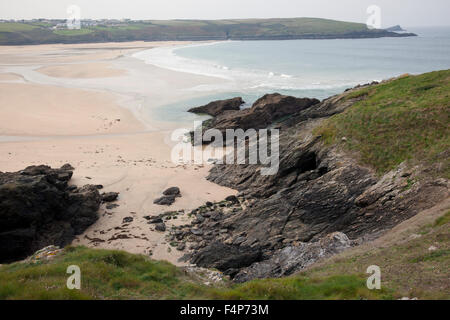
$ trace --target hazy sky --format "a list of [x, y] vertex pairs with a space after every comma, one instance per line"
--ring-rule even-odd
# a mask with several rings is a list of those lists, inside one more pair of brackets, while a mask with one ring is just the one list
[[66, 10], [69, 5], [75, 4], [81, 8], [81, 18], [120, 18], [143, 19], [208, 19], [243, 18], [298, 17], [317, 17], [358, 22], [366, 22], [368, 16], [365, 10], [371, 5], [377, 5], [381, 8], [382, 26], [386, 27], [397, 24], [404, 26], [425, 26], [450, 25], [450, 0], [304, 0], [0, 0], [0, 18], [7, 19], [56, 18], [67, 18]]

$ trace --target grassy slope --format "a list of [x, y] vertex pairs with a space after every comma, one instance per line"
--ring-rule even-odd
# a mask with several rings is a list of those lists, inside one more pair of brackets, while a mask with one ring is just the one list
[[359, 33], [376, 36], [385, 31], [370, 30], [363, 24], [313, 18], [293, 18], [291, 19], [254, 19], [232, 20], [175, 20], [165, 21], [161, 20], [137, 21], [131, 21], [118, 26], [100, 26], [84, 27], [80, 30], [51, 30], [41, 23], [0, 23], [0, 44], [6, 44], [27, 43], [31, 44], [42, 43], [67, 42], [123, 41], [132, 40], [168, 40], [187, 39], [191, 40], [222, 39], [286, 38], [308, 36], [333, 36], [337, 37], [348, 34]]
[[[370, 299], [390, 297], [389, 292], [385, 290], [381, 292], [370, 291], [365, 288], [365, 281], [357, 275], [344, 276], [340, 275], [327, 278], [296, 277], [281, 279], [272, 279], [256, 281], [241, 285], [225, 285], [215, 288], [204, 285], [194, 278], [169, 263], [152, 261], [147, 257], [131, 254], [124, 252], [93, 249], [82, 247], [68, 247], [63, 254], [48, 262], [40, 262], [36, 263], [22, 262], [6, 265], [0, 267], [0, 299], [352, 299], [366, 298]], [[81, 272], [82, 290], [67, 290], [66, 285], [67, 278], [66, 269], [70, 265], [79, 265]]]
[[[358, 248], [353, 252], [347, 252], [307, 271], [301, 274], [305, 276], [319, 278], [326, 278], [341, 274], [353, 275], [363, 272], [369, 265], [376, 265], [380, 267], [382, 274], [382, 285], [394, 290], [394, 297], [416, 297], [420, 299], [450, 299], [450, 211], [448, 211], [433, 222], [420, 226], [416, 232], [405, 232], [406, 241], [395, 239], [388, 244], [366, 249]], [[434, 251], [429, 250], [432, 246], [436, 247]]]
[[[361, 163], [375, 168], [380, 174], [387, 172], [406, 160], [412, 164], [423, 163], [430, 165], [437, 165], [436, 175], [450, 179], [450, 163], [449, 159], [450, 141], [450, 70], [445, 70], [414, 76], [408, 76], [392, 81], [356, 91], [349, 94], [346, 98], [365, 97], [362, 101], [355, 104], [344, 112], [331, 118], [321, 127], [314, 132], [321, 135], [327, 144], [339, 144], [348, 150], [358, 152]], [[343, 137], [347, 138], [346, 142], [341, 141]]]
[[[327, 261], [321, 265], [287, 278], [258, 280], [238, 285], [226, 283], [217, 287], [210, 287], [202, 284], [196, 278], [168, 263], [152, 261], [147, 257], [116, 251], [90, 249], [83, 247], [69, 247], [59, 256], [50, 261], [37, 263], [21, 262], [0, 266], [0, 299], [243, 299], [395, 299], [403, 296], [434, 299], [450, 299], [449, 275], [450, 250], [449, 241], [450, 211], [433, 222], [422, 226], [419, 230], [420, 238], [408, 238], [408, 241], [396, 241], [366, 250], [361, 250]], [[365, 281], [366, 277], [365, 270], [369, 265], [379, 265], [382, 271], [382, 290], [367, 290]], [[70, 265], [79, 265], [82, 275], [82, 290], [68, 290], [65, 285], [67, 279], [66, 268]], [[437, 247], [435, 251], [428, 250], [433, 245]]]

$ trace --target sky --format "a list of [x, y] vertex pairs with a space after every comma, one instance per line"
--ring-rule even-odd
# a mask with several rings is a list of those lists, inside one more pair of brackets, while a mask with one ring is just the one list
[[304, 0], [12, 0], [0, 0], [0, 19], [67, 18], [67, 8], [71, 5], [80, 6], [82, 19], [99, 19], [103, 18], [114, 19], [128, 18], [133, 19], [221, 19], [244, 18], [315, 17], [365, 23], [369, 16], [366, 9], [372, 5], [377, 5], [381, 10], [381, 26], [386, 27], [399, 24], [405, 27], [450, 25], [450, 0]]

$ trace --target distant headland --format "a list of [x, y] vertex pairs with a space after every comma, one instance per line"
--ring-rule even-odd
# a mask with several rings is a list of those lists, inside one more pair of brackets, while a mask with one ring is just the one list
[[240, 19], [218, 20], [133, 20], [127, 19], [115, 20], [102, 19], [96, 20], [80, 20], [80, 29], [69, 29], [65, 19], [0, 20], [0, 45], [21, 45], [65, 43], [127, 42], [125, 41], [182, 41], [229, 40], [279, 40], [302, 39], [346, 39], [417, 36], [413, 33], [396, 33], [402, 28], [376, 29], [370, 29], [364, 24], [316, 18], [276, 18], [274, 19]]

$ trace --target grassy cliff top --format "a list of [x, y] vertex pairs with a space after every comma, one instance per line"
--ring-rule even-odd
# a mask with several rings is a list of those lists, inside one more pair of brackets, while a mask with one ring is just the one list
[[137, 41], [135, 40], [149, 41], [172, 40], [250, 40], [291, 39], [338, 38], [372, 38], [390, 36], [407, 36], [413, 34], [399, 34], [383, 30], [369, 30], [365, 24], [314, 18], [286, 18], [282, 19], [244, 19], [214, 20], [149, 20], [133, 21], [129, 20], [123, 21], [109, 20], [82, 22], [82, 30], [66, 30], [64, 20], [9, 22], [0, 23], [0, 45], [12, 45], [50, 43], [65, 43]]
[[320, 134], [326, 143], [340, 145], [345, 149], [356, 152], [361, 163], [372, 167], [381, 174], [393, 169], [401, 163], [407, 160], [411, 165], [422, 164], [434, 167], [436, 176], [450, 178], [450, 74], [450, 70], [444, 70], [413, 76], [406, 76], [390, 81], [350, 92], [345, 98], [363, 98], [344, 112], [328, 119], [315, 133]]

